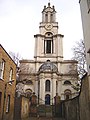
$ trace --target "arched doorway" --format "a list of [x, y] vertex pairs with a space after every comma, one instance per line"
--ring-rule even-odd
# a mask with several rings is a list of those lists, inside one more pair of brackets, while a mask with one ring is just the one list
[[48, 93], [45, 97], [45, 105], [50, 105], [50, 95]]

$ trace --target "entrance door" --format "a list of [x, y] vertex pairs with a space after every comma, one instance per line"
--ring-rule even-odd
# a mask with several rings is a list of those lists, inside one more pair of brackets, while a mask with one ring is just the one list
[[50, 105], [50, 95], [48, 93], [45, 97], [45, 105]]

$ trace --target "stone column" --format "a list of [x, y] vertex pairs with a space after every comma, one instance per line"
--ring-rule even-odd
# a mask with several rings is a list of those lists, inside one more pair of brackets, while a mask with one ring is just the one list
[[57, 75], [55, 74], [53, 74], [52, 85], [52, 92], [53, 104], [54, 102], [54, 98], [56, 95], [56, 81], [57, 81], [55, 77], [53, 77]]

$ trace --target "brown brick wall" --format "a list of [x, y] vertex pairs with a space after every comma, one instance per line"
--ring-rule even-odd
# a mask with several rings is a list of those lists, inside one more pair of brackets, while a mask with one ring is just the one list
[[[16, 64], [14, 62], [2, 46], [0, 44], [0, 61], [3, 59], [5, 62], [4, 76], [2, 80], [0, 80], [0, 92], [2, 92], [1, 104], [1, 108], [0, 119], [1, 120], [2, 118], [3, 115], [3, 119], [8, 120], [12, 120], [13, 118], [14, 104], [15, 92], [16, 78]], [[9, 76], [10, 68], [13, 68], [13, 77], [11, 78], [15, 81], [11, 84], [13, 85], [11, 85], [7, 83], [9, 80]], [[6, 113], [6, 106], [7, 96], [10, 95], [10, 109], [9, 113]], [[5, 91], [5, 84], [6, 86], [6, 93]], [[4, 91], [6, 94], [5, 95], [5, 99], [4, 96]], [[4, 106], [4, 111], [3, 109]]]

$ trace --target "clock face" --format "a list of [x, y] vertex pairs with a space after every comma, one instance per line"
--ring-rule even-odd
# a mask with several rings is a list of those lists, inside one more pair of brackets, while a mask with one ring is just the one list
[[52, 24], [49, 23], [45, 25], [45, 28], [48, 30], [52, 29], [53, 25], [52, 27]]

